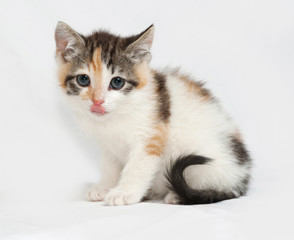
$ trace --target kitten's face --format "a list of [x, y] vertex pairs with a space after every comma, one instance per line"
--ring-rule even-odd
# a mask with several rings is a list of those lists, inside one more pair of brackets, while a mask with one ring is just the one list
[[132, 93], [138, 90], [146, 85], [146, 81], [144, 76], [148, 70], [148, 63], [150, 59], [150, 49], [153, 37], [153, 25], [139, 35], [126, 38], [122, 38], [105, 32], [96, 32], [86, 38], [76, 32], [67, 25], [59, 22], [56, 28], [55, 36], [57, 49], [56, 56], [59, 67], [59, 78], [61, 87], [65, 90], [65, 92], [76, 104], [82, 110], [88, 111], [101, 117], [116, 111], [121, 106], [127, 103], [127, 100]]

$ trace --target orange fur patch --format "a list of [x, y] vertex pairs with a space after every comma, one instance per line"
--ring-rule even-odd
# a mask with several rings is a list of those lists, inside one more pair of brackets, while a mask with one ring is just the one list
[[149, 139], [146, 145], [146, 150], [147, 154], [152, 155], [160, 156], [163, 152], [166, 144], [167, 138], [167, 132], [166, 125], [162, 123], [159, 123], [155, 128], [155, 134], [151, 137]]
[[145, 62], [144, 62], [137, 65], [135, 65], [134, 70], [135, 75], [139, 81], [139, 83], [137, 87], [135, 88], [139, 89], [143, 87], [147, 84], [148, 80], [152, 78], [152, 74], [150, 69], [147, 63]]
[[67, 75], [70, 68], [70, 64], [68, 63], [64, 64], [59, 65], [58, 73], [58, 77], [59, 81], [61, 87], [63, 88], [67, 87], [65, 85], [65, 79]]
[[90, 86], [84, 91], [82, 91], [81, 96], [82, 100], [91, 100], [92, 98], [92, 87]]
[[95, 87], [94, 91], [93, 96], [95, 99], [99, 99], [101, 97], [102, 87], [102, 68], [101, 51], [101, 46], [94, 51], [93, 58], [91, 64], [92, 67], [94, 71], [95, 83]]
[[198, 83], [190, 79], [186, 76], [180, 76], [179, 78], [184, 82], [187, 87], [189, 92], [194, 93], [198, 96], [200, 96], [203, 102], [207, 102], [207, 101], [211, 100], [211, 96], [208, 90], [202, 87], [201, 84]]

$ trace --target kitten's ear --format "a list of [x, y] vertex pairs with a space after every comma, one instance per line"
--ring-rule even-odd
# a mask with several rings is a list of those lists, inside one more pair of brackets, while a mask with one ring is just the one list
[[78, 55], [78, 54], [85, 45], [85, 43], [82, 37], [68, 25], [62, 22], [58, 22], [55, 32], [56, 49], [57, 57], [61, 58], [65, 61], [70, 61], [74, 56]]
[[136, 62], [140, 62], [145, 61], [149, 62], [151, 59], [150, 49], [152, 45], [154, 33], [154, 28], [153, 24], [150, 26], [144, 31], [131, 40], [133, 40], [129, 45], [126, 50], [126, 52], [128, 56], [129, 57]]

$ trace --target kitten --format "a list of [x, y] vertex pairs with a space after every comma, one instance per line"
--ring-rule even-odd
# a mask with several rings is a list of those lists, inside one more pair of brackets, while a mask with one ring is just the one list
[[56, 57], [59, 68], [59, 81], [83, 126], [99, 141], [102, 151], [102, 175], [100, 183], [88, 192], [88, 196], [90, 201], [103, 201], [108, 205], [124, 205], [137, 203], [144, 199], [163, 199], [166, 204], [206, 204], [239, 197], [246, 193], [250, 176], [251, 161], [238, 129], [233, 122], [221, 108], [218, 102], [204, 86], [176, 70], [161, 72], [150, 68], [149, 63], [151, 58], [150, 49], [152, 44], [154, 29], [153, 24], [140, 34], [128, 37], [122, 37], [111, 34], [106, 31], [99, 31], [87, 36], [79, 34], [63, 22], [58, 22], [55, 33], [56, 47]]

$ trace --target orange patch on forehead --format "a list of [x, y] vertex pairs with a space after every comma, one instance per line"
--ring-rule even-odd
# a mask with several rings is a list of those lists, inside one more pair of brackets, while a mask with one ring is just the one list
[[102, 70], [101, 52], [102, 48], [101, 50], [101, 47], [100, 47], [96, 49], [95, 50], [93, 54], [92, 63], [91, 61], [94, 71], [97, 72], [95, 71], [101, 72]]
[[139, 89], [143, 87], [147, 84], [148, 80], [152, 78], [152, 73], [147, 63], [146, 62], [142, 62], [144, 63], [139, 64], [134, 67], [134, 71], [135, 75], [139, 81], [137, 87], [135, 88]]
[[100, 99], [102, 91], [102, 68], [101, 51], [102, 51], [101, 46], [94, 51], [92, 60], [91, 65], [93, 69], [94, 73], [95, 81], [95, 88], [93, 91], [93, 97], [96, 99]]

